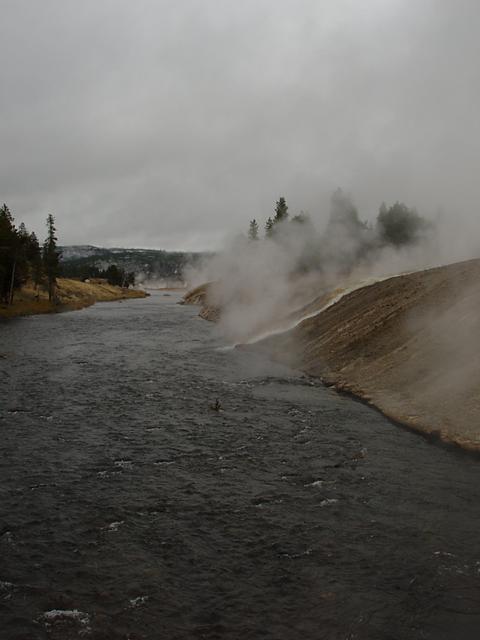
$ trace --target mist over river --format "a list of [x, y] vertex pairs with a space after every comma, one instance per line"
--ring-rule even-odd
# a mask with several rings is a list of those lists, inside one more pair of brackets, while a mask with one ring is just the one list
[[[148, 299], [98, 304], [82, 311], [4, 321], [0, 325], [0, 639], [9, 640], [92, 638], [106, 640], [168, 639], [375, 640], [477, 640], [480, 634], [480, 462], [471, 456], [437, 446], [396, 426], [371, 409], [322, 386], [320, 382], [268, 361], [263, 354], [226, 349], [216, 327], [198, 317], [196, 308], [176, 304], [180, 296], [157, 293]], [[218, 398], [222, 411], [212, 410]]]

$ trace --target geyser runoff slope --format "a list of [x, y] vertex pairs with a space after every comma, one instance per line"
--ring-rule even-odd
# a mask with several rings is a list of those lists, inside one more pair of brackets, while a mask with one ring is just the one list
[[[273, 335], [255, 343], [254, 348], [264, 349], [274, 358], [321, 379], [327, 384], [360, 397], [380, 409], [384, 414], [417, 430], [434, 435], [472, 450], [480, 450], [480, 260], [471, 260], [382, 280], [347, 293], [318, 313], [309, 308], [309, 317], [299, 322], [290, 330], [280, 333], [275, 329]], [[196, 302], [204, 305], [201, 316], [217, 320], [222, 309], [208, 307], [208, 287], [198, 289]]]
[[305, 320], [290, 331], [264, 340], [256, 346], [267, 350], [275, 358], [323, 380], [341, 390], [350, 392], [376, 406], [389, 417], [420, 431], [437, 435], [443, 440], [455, 443], [467, 448], [480, 450], [480, 260], [473, 260], [392, 278], [355, 290], [318, 314]]

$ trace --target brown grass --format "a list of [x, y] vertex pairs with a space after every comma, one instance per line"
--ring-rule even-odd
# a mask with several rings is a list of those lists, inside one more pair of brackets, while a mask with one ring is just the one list
[[32, 283], [28, 283], [19, 291], [15, 292], [13, 305], [0, 304], [0, 317], [9, 318], [20, 316], [67, 311], [84, 308], [98, 302], [135, 298], [142, 298], [148, 295], [143, 291], [123, 288], [107, 284], [87, 283], [72, 279], [58, 278], [56, 294], [59, 303], [55, 304], [48, 302], [48, 293], [43, 289], [36, 290]]

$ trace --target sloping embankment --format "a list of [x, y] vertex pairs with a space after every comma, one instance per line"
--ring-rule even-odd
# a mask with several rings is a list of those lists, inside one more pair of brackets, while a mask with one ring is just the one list
[[439, 436], [442, 440], [456, 443], [466, 448], [480, 450], [480, 259], [387, 279], [354, 291], [321, 313], [302, 322], [291, 331], [265, 339], [258, 344], [276, 358], [343, 390], [366, 400], [388, 416], [417, 430]]
[[37, 293], [31, 285], [27, 285], [15, 294], [13, 305], [0, 305], [0, 317], [14, 317], [24, 315], [30, 315], [80, 309], [102, 301], [112, 301], [130, 298], [142, 298], [149, 295], [143, 291], [123, 288], [107, 284], [89, 283], [71, 279], [58, 278], [56, 292], [57, 304], [49, 303], [47, 294], [44, 290]]
[[199, 315], [206, 320], [217, 322], [220, 319], [221, 311], [220, 307], [212, 301], [212, 289], [214, 285], [213, 281], [198, 286], [195, 288], [187, 292], [182, 301], [182, 304], [199, 305], [201, 308]]
[[[480, 450], [480, 260], [473, 260], [387, 279], [352, 291], [321, 312], [298, 323], [293, 329], [267, 337], [254, 345], [265, 350], [273, 357], [311, 375], [319, 377], [326, 383], [363, 399], [380, 409], [385, 415], [414, 429], [473, 450]], [[186, 302], [203, 304], [201, 316], [211, 320], [217, 320], [221, 310], [208, 304], [208, 285], [196, 289]], [[303, 316], [316, 309], [317, 301], [305, 308]]]

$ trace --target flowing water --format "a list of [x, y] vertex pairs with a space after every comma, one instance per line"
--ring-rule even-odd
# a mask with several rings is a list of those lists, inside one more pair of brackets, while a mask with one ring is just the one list
[[88, 638], [114, 640], [207, 638], [292, 640], [477, 639], [480, 633], [480, 461], [458, 452], [444, 449], [394, 425], [373, 410], [323, 387], [319, 382], [269, 362], [259, 354], [238, 350], [224, 351], [215, 326], [198, 318], [196, 308], [177, 305], [177, 297], [157, 294], [148, 299], [99, 304], [83, 311], [13, 320], [0, 324], [0, 638], [20, 640]]

